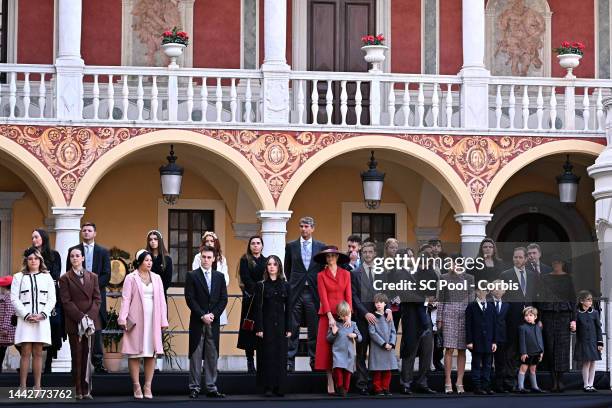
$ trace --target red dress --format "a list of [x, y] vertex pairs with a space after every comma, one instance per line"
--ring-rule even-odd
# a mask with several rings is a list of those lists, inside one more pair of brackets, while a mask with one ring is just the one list
[[329, 326], [327, 312], [332, 312], [333, 316], [337, 316], [336, 309], [338, 304], [343, 301], [346, 301], [352, 309], [351, 274], [338, 266], [335, 278], [327, 267], [317, 275], [318, 293], [320, 298], [319, 321], [317, 340], [316, 346], [315, 365], [316, 370], [332, 370], [332, 351], [330, 343], [326, 339]]

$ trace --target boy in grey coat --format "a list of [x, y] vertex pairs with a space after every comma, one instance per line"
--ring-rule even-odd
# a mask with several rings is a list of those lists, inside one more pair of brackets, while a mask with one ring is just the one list
[[519, 349], [521, 357], [521, 363], [518, 374], [518, 393], [527, 393], [524, 384], [525, 375], [528, 368], [530, 372], [531, 391], [538, 393], [544, 392], [537, 386], [536, 371], [537, 364], [542, 360], [544, 350], [544, 346], [542, 334], [542, 330], [535, 322], [539, 311], [534, 307], [529, 306], [524, 309], [523, 314], [525, 323], [519, 327]]
[[373, 375], [373, 379], [374, 391], [376, 395], [391, 395], [389, 389], [391, 377], [391, 370], [398, 369], [396, 356], [394, 351], [396, 340], [396, 331], [393, 321], [387, 321], [385, 317], [385, 306], [388, 302], [387, 296], [381, 293], [377, 293], [374, 297], [376, 323], [369, 325], [370, 347], [368, 366]]
[[348, 328], [342, 324], [338, 324], [329, 329], [327, 335], [328, 342], [332, 343], [333, 369], [333, 375], [337, 396], [346, 396], [350, 386], [351, 375], [355, 369], [355, 359], [356, 355], [355, 348], [355, 341], [362, 342], [362, 336], [357, 327], [356, 323], [351, 321], [351, 312], [350, 305], [345, 301], [341, 301], [337, 307], [337, 315], [341, 318], [343, 323], [350, 322], [351, 326]]

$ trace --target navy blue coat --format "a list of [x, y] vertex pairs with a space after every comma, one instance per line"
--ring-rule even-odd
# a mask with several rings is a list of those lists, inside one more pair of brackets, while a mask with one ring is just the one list
[[496, 313], [492, 302], [488, 302], [484, 311], [480, 307], [477, 301], [473, 301], [468, 304], [465, 313], [466, 319], [465, 323], [466, 333], [466, 344], [473, 344], [472, 351], [480, 353], [492, 353], [492, 346], [496, 341]]
[[510, 308], [510, 304], [502, 300], [501, 309], [499, 314], [495, 308], [495, 303], [493, 300], [491, 303], [495, 311], [496, 315], [496, 339], [498, 345], [507, 343], [507, 328], [506, 317]]

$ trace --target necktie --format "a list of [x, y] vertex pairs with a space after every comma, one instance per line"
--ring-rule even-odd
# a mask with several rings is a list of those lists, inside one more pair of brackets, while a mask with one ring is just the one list
[[366, 274], [368, 278], [369, 282], [372, 282], [371, 270], [369, 266], [364, 265], [364, 268], [366, 272]]
[[302, 257], [305, 269], [308, 270], [311, 258], [310, 248], [309, 245], [309, 241], [303, 241], [302, 248]]
[[486, 306], [485, 302], [480, 302], [481, 308], [483, 312], [486, 308]]
[[498, 301], [495, 302], [495, 306], [498, 314], [499, 312], [500, 314], [500, 302]]
[[92, 249], [90, 245], [87, 245], [85, 246], [86, 250], [86, 268], [88, 271], [92, 271]]
[[539, 274], [540, 273], [540, 269], [539, 264], [536, 264], [535, 266], [536, 272]]
[[526, 294], [526, 287], [525, 272], [522, 268], [520, 271], [520, 281], [521, 289], [523, 293], [524, 297]]
[[205, 278], [207, 285], [207, 287], [210, 294], [211, 289], [210, 274], [210, 273], [207, 269], [205, 272]]

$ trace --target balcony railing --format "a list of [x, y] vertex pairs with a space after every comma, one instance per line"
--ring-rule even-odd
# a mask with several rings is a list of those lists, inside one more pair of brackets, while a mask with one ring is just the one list
[[[481, 130], [495, 132], [564, 133], [599, 134], [603, 132], [605, 120], [603, 98], [611, 94], [612, 80], [526, 77], [491, 77], [483, 79], [484, 89], [488, 89], [488, 100], [477, 114], [488, 119], [488, 129], [468, 129], [463, 122], [464, 112], [477, 109], [473, 106], [462, 106], [462, 91], [471, 84], [458, 75], [418, 75], [414, 74], [289, 71], [286, 78], [290, 97], [283, 100], [289, 113], [286, 123], [274, 122], [276, 126], [361, 129], [374, 128], [382, 130], [466, 131]], [[261, 70], [164, 68], [146, 67], [84, 66], [81, 87], [77, 95], [58, 89], [56, 68], [52, 65], [0, 64], [0, 118], [13, 121], [64, 121], [57, 113], [57, 104], [67, 98], [77, 98], [80, 108], [78, 117], [71, 117], [72, 122], [131, 124], [190, 126], [221, 125], [242, 126], [255, 124], [264, 125], [264, 76]], [[271, 86], [269, 92], [277, 92]]]

